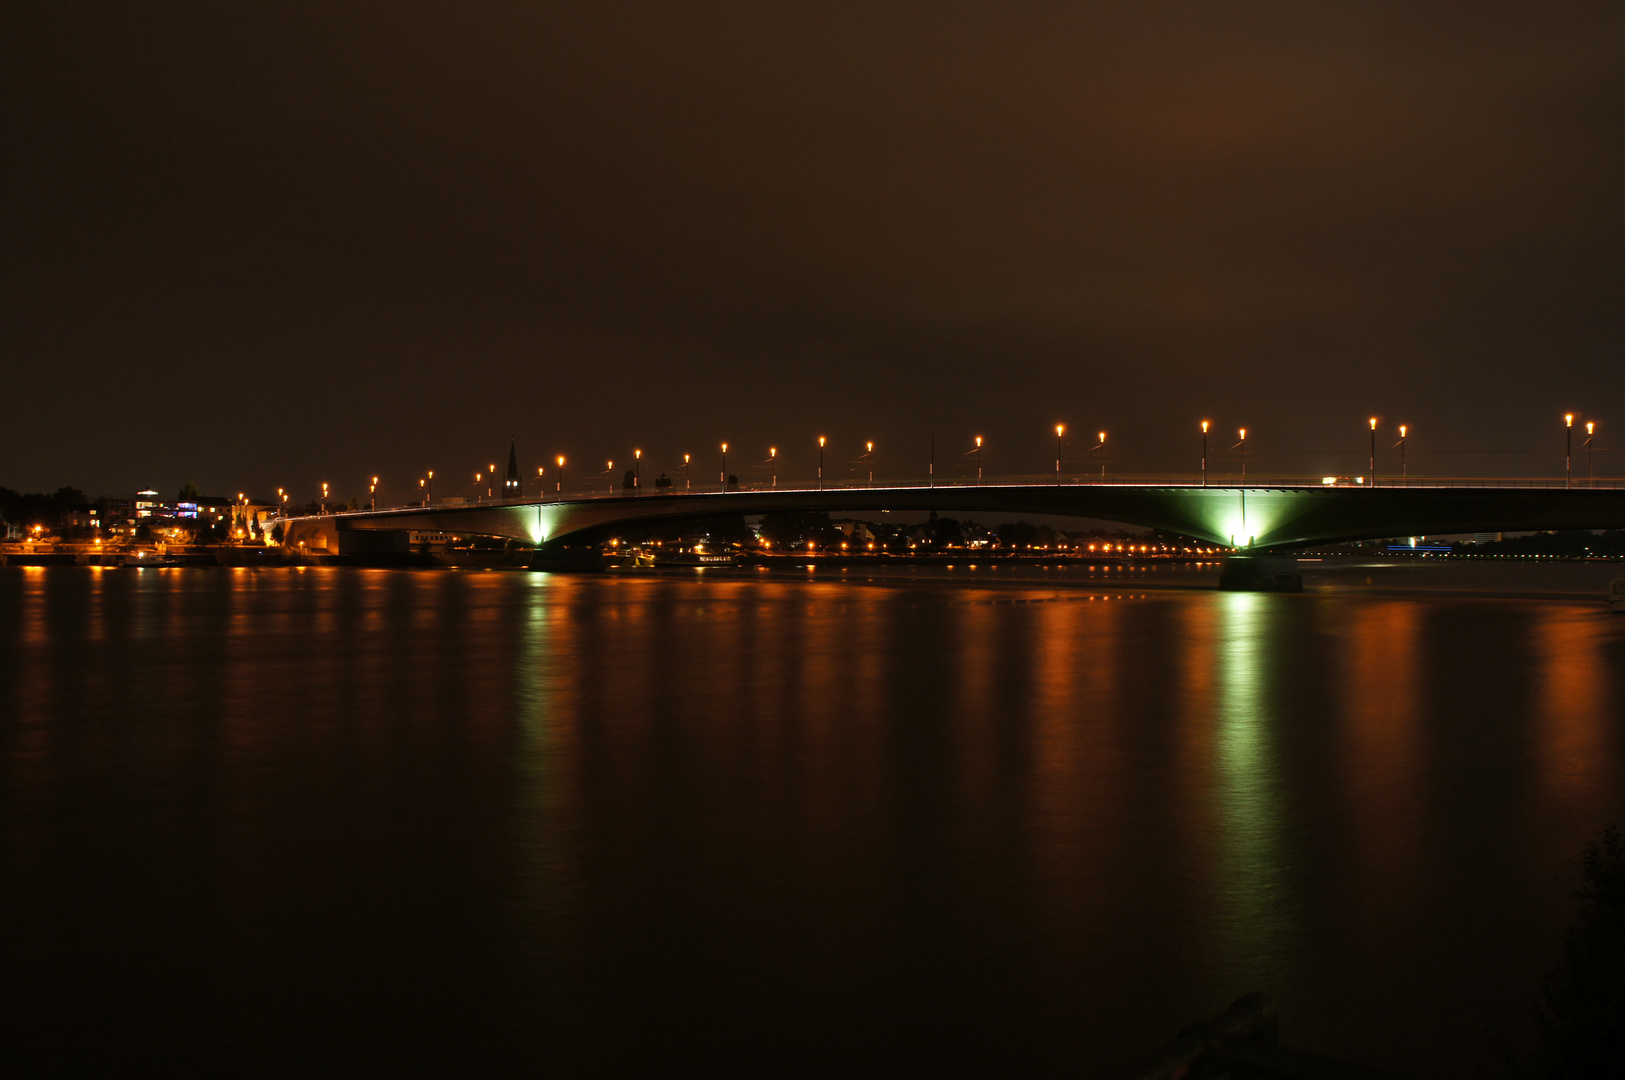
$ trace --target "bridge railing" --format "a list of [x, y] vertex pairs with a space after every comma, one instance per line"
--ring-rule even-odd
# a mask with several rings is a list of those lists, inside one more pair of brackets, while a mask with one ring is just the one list
[[1512, 477], [1449, 477], [1427, 476], [1363, 478], [1265, 474], [1209, 474], [1205, 483], [1199, 474], [1147, 474], [1099, 475], [1063, 473], [1059, 481], [1052, 475], [1022, 475], [976, 478], [888, 480], [790, 481], [745, 481], [725, 488], [718, 483], [663, 487], [645, 485], [635, 491], [606, 484], [593, 488], [568, 488], [515, 498], [465, 498], [453, 496], [425, 503], [406, 503], [358, 512], [368, 513], [429, 508], [448, 509], [464, 507], [606, 500], [635, 497], [708, 496], [737, 493], [890, 490], [959, 489], [981, 487], [1148, 487], [1209, 488], [1365, 490], [1419, 489], [1614, 490], [1625, 489], [1625, 479], [1614, 478]]

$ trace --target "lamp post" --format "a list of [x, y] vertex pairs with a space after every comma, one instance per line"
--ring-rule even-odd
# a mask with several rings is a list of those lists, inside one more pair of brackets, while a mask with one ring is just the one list
[[1246, 428], [1240, 428], [1238, 444], [1234, 447], [1240, 450], [1240, 473], [1243, 484], [1245, 483], [1245, 448]]
[[770, 446], [770, 460], [769, 458], [771, 480], [769, 485], [776, 488], [776, 448]]
[[370, 509], [376, 512], [376, 489], [380, 478], [374, 475], [369, 489], [370, 499]]
[[558, 470], [558, 475], [556, 483], [556, 489], [558, 494], [562, 497], [562, 482], [566, 457], [560, 454], [556, 459]]
[[279, 516], [285, 516], [284, 510], [286, 502], [286, 495], [283, 487], [277, 489], [278, 496]]
[[685, 492], [691, 490], [690, 468], [691, 460], [691, 454], [684, 453]]
[[608, 478], [608, 489], [610, 494], [613, 495], [615, 490], [613, 470], [614, 463], [612, 459], [606, 462], [606, 475]]
[[538, 483], [537, 487], [539, 499], [545, 500], [544, 467], [539, 465], [537, 469], [538, 475]]
[[1099, 433], [1099, 440], [1097, 445], [1094, 449], [1100, 450], [1101, 454], [1101, 480], [1104, 481], [1106, 476], [1106, 457], [1104, 451], [1104, 447], [1106, 443], [1107, 433], [1103, 431]]
[[424, 478], [420, 478], [420, 506], [427, 506], [426, 487], [426, 481]]
[[868, 486], [873, 487], [873, 454], [874, 444], [871, 440], [866, 443], [866, 457], [868, 464]]
[[433, 487], [434, 471], [430, 469], [427, 473], [428, 484], [427, 487], [427, 494], [430, 503], [433, 504]]
[[322, 514], [326, 515], [328, 511], [327, 508], [327, 502], [329, 494], [329, 485], [325, 481], [322, 485]]
[[1400, 439], [1398, 445], [1401, 454], [1402, 472], [1402, 479], [1408, 479], [1408, 467], [1406, 459], [1406, 442], [1408, 431], [1407, 425], [1401, 424], [1398, 428]]
[[1573, 413], [1565, 414], [1566, 451], [1565, 456], [1565, 488], [1570, 486], [1572, 474], [1572, 437]]
[[1370, 450], [1369, 469], [1373, 487], [1376, 486], [1377, 479], [1375, 467], [1375, 433], [1378, 423], [1377, 418], [1373, 417], [1369, 419], [1370, 435]]
[[477, 505], [481, 499], [478, 492], [478, 488], [483, 480], [483, 474], [477, 472], [475, 475], [474, 490]]
[[1594, 486], [1594, 479], [1592, 465], [1592, 444], [1595, 422], [1587, 422], [1586, 428], [1587, 436], [1584, 444], [1587, 460], [1587, 481], [1588, 487]]
[[1201, 467], [1202, 487], [1207, 486], [1207, 470], [1209, 421], [1201, 421], [1202, 441]]
[[983, 464], [982, 459], [983, 437], [977, 436], [975, 439], [975, 449], [977, 473], [977, 485], [981, 486], [983, 478]]
[[1061, 470], [1062, 440], [1065, 428], [1063, 423], [1055, 425], [1055, 432], [1057, 441], [1056, 452], [1055, 472], [1057, 485], [1061, 484]]
[[820, 436], [818, 441], [819, 445], [818, 484], [818, 490], [823, 490], [823, 472], [824, 450], [826, 443], [826, 437]]
[[495, 483], [496, 463], [490, 464], [488, 474], [490, 487], [488, 489], [487, 495], [494, 500], [494, 487]]
[[634, 449], [635, 462], [634, 471], [634, 496], [640, 495], [641, 469], [641, 449]]
[[728, 443], [721, 443], [722, 465], [722, 469], [720, 481], [721, 490], [727, 491], [727, 474], [726, 463], [728, 448]]

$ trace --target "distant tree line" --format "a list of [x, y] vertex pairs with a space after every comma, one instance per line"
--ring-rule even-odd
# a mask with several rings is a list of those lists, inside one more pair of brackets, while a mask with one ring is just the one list
[[1569, 557], [1603, 556], [1608, 557], [1625, 556], [1625, 530], [1609, 530], [1599, 533], [1580, 530], [1564, 530], [1511, 537], [1498, 541], [1474, 544], [1459, 544], [1454, 546], [1455, 553], [1503, 556], [1535, 555]]
[[37, 525], [52, 531], [60, 530], [64, 518], [73, 513], [87, 511], [92, 505], [83, 492], [73, 487], [61, 487], [53, 494], [37, 493], [24, 494], [9, 488], [0, 487], [0, 521], [30, 529]]

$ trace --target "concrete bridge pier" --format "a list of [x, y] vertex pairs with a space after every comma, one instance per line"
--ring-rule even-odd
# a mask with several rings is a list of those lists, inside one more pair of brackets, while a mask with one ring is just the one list
[[1291, 556], [1255, 554], [1231, 554], [1224, 559], [1218, 588], [1229, 591], [1263, 591], [1294, 592], [1302, 590], [1302, 578], [1297, 559]]

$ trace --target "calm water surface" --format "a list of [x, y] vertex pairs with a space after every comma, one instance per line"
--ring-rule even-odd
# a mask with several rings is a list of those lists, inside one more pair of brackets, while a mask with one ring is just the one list
[[1520, 1015], [1556, 952], [1577, 852], [1604, 822], [1625, 818], [1625, 625], [1556, 567], [1415, 578], [1326, 574], [1301, 595], [1218, 594], [1201, 572], [992, 572], [985, 568], [840, 580], [830, 574], [636, 577], [352, 570], [0, 569], [0, 950], [6, 1055], [40, 1073], [323, 1074], [685, 1073], [1101, 1074], [1163, 1044], [1182, 1026], [1259, 987], [1275, 996], [1291, 1043], [1445, 1076], [1472, 1064], [1484, 1025]]

